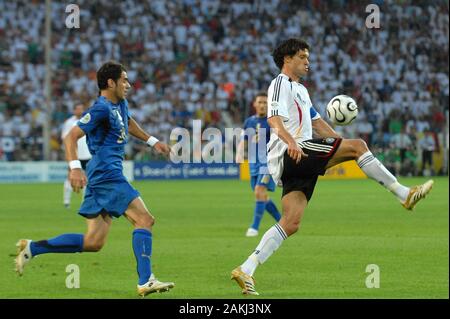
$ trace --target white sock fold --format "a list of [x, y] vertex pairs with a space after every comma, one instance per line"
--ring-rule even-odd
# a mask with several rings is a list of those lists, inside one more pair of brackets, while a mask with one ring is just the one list
[[409, 188], [404, 186], [398, 182], [395, 176], [391, 174], [381, 162], [373, 156], [373, 154], [369, 151], [361, 155], [357, 160], [358, 165], [368, 177], [376, 181], [384, 187], [396, 195], [399, 200], [403, 202], [405, 201], [409, 193]]
[[241, 270], [252, 277], [258, 265], [264, 263], [281, 245], [283, 241], [288, 237], [285, 232], [279, 224], [275, 224], [264, 234], [260, 242], [255, 250], [241, 266]]

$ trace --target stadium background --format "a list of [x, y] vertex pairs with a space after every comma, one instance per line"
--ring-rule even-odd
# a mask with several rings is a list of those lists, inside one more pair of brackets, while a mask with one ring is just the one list
[[[204, 128], [239, 127], [252, 112], [251, 101], [255, 93], [266, 88], [278, 71], [269, 54], [281, 39], [300, 36], [311, 44], [311, 72], [304, 82], [310, 93], [314, 105], [323, 117], [326, 104], [333, 95], [344, 93], [356, 98], [361, 113], [353, 125], [337, 129], [346, 137], [362, 137], [390, 170], [408, 184], [422, 181], [420, 175], [444, 175], [436, 181], [440, 188], [422, 208], [430, 213], [424, 218], [419, 215], [406, 222], [400, 215], [398, 203], [381, 203], [381, 209], [363, 208], [362, 204], [389, 196], [379, 190], [371, 191], [370, 181], [325, 181], [317, 190], [324, 200], [311, 206], [311, 218], [305, 220], [306, 230], [286, 247], [286, 253], [299, 254], [294, 242], [301, 244], [303, 255], [327, 266], [315, 270], [312, 262], [299, 276], [309, 278], [300, 292], [296, 289], [269, 294], [268, 298], [315, 297], [448, 297], [448, 67], [448, 1], [284, 1], [280, 0], [254, 1], [181, 0], [177, 1], [76, 1], [81, 13], [79, 29], [66, 29], [66, 1], [52, 1], [51, 82], [51, 104], [47, 104], [45, 78], [45, 1], [0, 1], [0, 175], [19, 169], [41, 170], [43, 163], [55, 170], [54, 180], [64, 179], [65, 167], [60, 136], [62, 124], [77, 101], [90, 105], [98, 93], [94, 74], [102, 62], [112, 58], [124, 63], [133, 86], [129, 99], [132, 115], [151, 133], [167, 143], [173, 127], [191, 128], [193, 119], [200, 119]], [[236, 180], [238, 175], [234, 170], [230, 181], [138, 182], [138, 186], [160, 217], [161, 248], [168, 248], [158, 256], [163, 264], [175, 257], [170, 247], [178, 247], [187, 229], [173, 224], [174, 217], [193, 229], [187, 236], [198, 244], [197, 250], [199, 254], [242, 237], [252, 209], [252, 197], [247, 183]], [[75, 212], [78, 199], [74, 199], [73, 214], [61, 216], [60, 184], [47, 183], [41, 186], [17, 183], [0, 185], [2, 237], [6, 240], [0, 246], [3, 257], [13, 253], [11, 246], [17, 236], [46, 237], [55, 224], [61, 229], [84, 231]], [[329, 263], [334, 255], [317, 257], [314, 249], [350, 247], [343, 255], [355, 260], [349, 269], [354, 270], [358, 262], [367, 262], [357, 253], [366, 243], [381, 255], [393, 253], [394, 257], [384, 261], [396, 268], [395, 288], [371, 295], [361, 287], [345, 286], [344, 281], [351, 275], [342, 269], [347, 264], [338, 264], [343, 277], [333, 283], [331, 288], [318, 289], [317, 284], [325, 284], [317, 273], [336, 275]], [[29, 274], [37, 286], [47, 293], [24, 292], [8, 274], [1, 276], [4, 297], [54, 297], [52, 280]], [[127, 157], [135, 167], [155, 169], [161, 159], [143, 144], [132, 139], [127, 148]], [[128, 296], [114, 293], [124, 288], [117, 283], [111, 291], [96, 294], [94, 279], [89, 295], [61, 289], [55, 295], [78, 298]], [[206, 287], [202, 293], [197, 290], [183, 291], [181, 297], [235, 297], [233, 288], [219, 292]], [[366, 29], [366, 7], [371, 2], [380, 7], [380, 28]], [[233, 256], [228, 265], [214, 265], [225, 273], [255, 245], [254, 241], [242, 243], [246, 251], [227, 249]], [[121, 220], [111, 238], [111, 246], [127, 247], [119, 230], [126, 234], [129, 227]], [[197, 238], [196, 227], [218, 236], [205, 247], [205, 238]], [[422, 155], [425, 150], [433, 153], [433, 167], [422, 167]], [[102, 258], [131, 258], [109, 248]], [[361, 234], [353, 230], [369, 228], [368, 236], [356, 246]], [[355, 200], [346, 194], [353, 194], [357, 186], [362, 202], [349, 205]], [[336, 209], [332, 195], [343, 198], [344, 206]], [[406, 284], [401, 280], [413, 277], [416, 272], [425, 275]], [[209, 198], [220, 198], [220, 207], [208, 205]], [[341, 213], [353, 222], [346, 224], [336, 217]], [[175, 190], [181, 202], [171, 200], [169, 194]], [[45, 155], [45, 131], [48, 127], [48, 151]], [[189, 212], [180, 212], [173, 204], [184, 205]], [[408, 257], [422, 260], [411, 267]], [[221, 288], [223, 283], [214, 276], [210, 279]], [[45, 260], [50, 264], [59, 263], [53, 256]], [[213, 222], [228, 226], [208, 228]], [[96, 257], [84, 256], [94, 266]], [[175, 280], [183, 281], [183, 272], [179, 272]], [[2, 259], [2, 274], [8, 272]], [[293, 282], [302, 280], [290, 273]], [[167, 208], [159, 197], [171, 203]], [[270, 222], [266, 218], [262, 225], [267, 228]], [[260, 272], [267, 275], [271, 266]], [[279, 205], [279, 191], [274, 196]], [[338, 237], [326, 238], [331, 232]], [[202, 221], [190, 224], [190, 219]], [[67, 264], [67, 256], [60, 264]]]

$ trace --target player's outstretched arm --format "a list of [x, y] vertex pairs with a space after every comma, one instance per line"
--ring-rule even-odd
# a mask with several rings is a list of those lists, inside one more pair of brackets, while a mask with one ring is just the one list
[[313, 129], [319, 136], [323, 138], [330, 137], [338, 138], [341, 137], [337, 133], [326, 121], [321, 118], [319, 118], [315, 120], [312, 120], [312, 125]]
[[134, 119], [130, 117], [129, 120], [128, 124], [129, 124], [128, 130], [131, 135], [145, 142], [149, 145], [153, 147], [154, 147], [157, 152], [167, 156], [169, 156], [171, 150], [169, 146], [166, 144], [161, 142], [156, 138], [150, 135], [144, 131]]
[[68, 161], [70, 170], [69, 176], [69, 180], [74, 191], [78, 193], [86, 184], [87, 180], [85, 175], [81, 168], [81, 164], [78, 159], [77, 150], [77, 145], [78, 139], [85, 135], [83, 131], [79, 126], [75, 125], [69, 132], [64, 139], [65, 151], [66, 160]]
[[268, 123], [272, 129], [274, 129], [275, 133], [288, 145], [287, 151], [289, 156], [298, 163], [299, 163], [302, 157], [307, 157], [308, 155], [304, 153], [300, 147], [295, 140], [286, 129], [280, 116], [272, 116], [268, 119]]

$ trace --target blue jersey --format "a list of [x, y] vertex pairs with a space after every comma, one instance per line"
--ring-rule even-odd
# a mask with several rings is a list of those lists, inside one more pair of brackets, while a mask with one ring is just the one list
[[130, 117], [128, 109], [128, 103], [125, 99], [116, 104], [113, 103], [101, 95], [88, 110], [83, 115], [77, 124], [84, 132], [87, 138], [87, 144], [92, 157], [87, 166], [86, 172], [89, 186], [94, 186], [102, 183], [127, 181], [123, 174], [123, 167], [122, 163], [125, 155], [125, 147], [128, 137], [128, 121]]
[[[244, 123], [244, 130], [250, 128], [254, 129], [256, 134], [248, 136], [249, 135], [244, 135], [244, 139], [248, 141], [249, 145], [248, 146], [248, 156], [250, 171], [250, 175], [253, 176], [261, 174], [268, 174], [267, 163], [267, 150], [266, 146], [270, 139], [270, 127], [267, 121], [267, 117], [258, 117], [254, 115], [246, 119]], [[264, 149], [258, 149], [258, 145], [263, 145]], [[264, 143], [259, 143], [260, 139], [264, 139]]]

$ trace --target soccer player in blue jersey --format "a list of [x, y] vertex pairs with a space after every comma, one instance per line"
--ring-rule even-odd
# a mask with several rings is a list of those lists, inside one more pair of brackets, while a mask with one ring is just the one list
[[254, 145], [248, 147], [248, 156], [251, 179], [251, 187], [255, 195], [256, 200], [253, 217], [253, 221], [246, 233], [246, 237], [253, 237], [258, 235], [259, 226], [265, 210], [277, 221], [282, 217], [276, 206], [268, 196], [267, 191], [274, 192], [276, 186], [267, 168], [266, 149], [262, 151], [258, 150], [259, 140], [264, 139], [264, 149], [270, 138], [270, 127], [267, 121], [267, 93], [261, 92], [254, 97], [253, 106], [256, 110], [256, 114], [247, 118], [244, 124], [244, 130], [253, 129], [255, 134], [249, 136], [243, 132], [238, 148], [236, 158], [236, 162], [241, 163], [243, 159], [244, 150], [246, 142]]
[[[171, 282], [162, 282], [156, 279], [151, 269], [152, 239], [152, 227], [155, 220], [146, 207], [138, 191], [131, 186], [124, 176], [122, 164], [125, 154], [124, 149], [128, 139], [128, 133], [141, 140], [145, 141], [159, 153], [166, 155], [170, 154], [170, 147], [145, 132], [130, 115], [126, 98], [130, 86], [125, 68], [117, 62], [110, 61], [101, 66], [97, 73], [97, 79], [100, 92], [99, 97], [67, 135], [64, 140], [66, 156], [70, 168], [69, 179], [75, 192], [79, 192], [87, 184], [84, 200], [78, 213], [86, 218], [87, 230], [85, 234], [63, 234], [47, 240], [35, 241], [24, 239], [17, 241], [18, 253], [15, 261], [17, 274], [22, 275], [26, 264], [34, 257], [42, 254], [54, 253], [98, 252], [105, 244], [113, 217], [125, 216], [134, 227], [132, 238], [132, 245], [137, 263], [138, 281], [137, 290], [140, 297], [150, 293], [167, 291], [175, 285]], [[87, 166], [87, 182], [77, 155], [77, 140], [86, 134], [88, 146], [92, 157]]]

